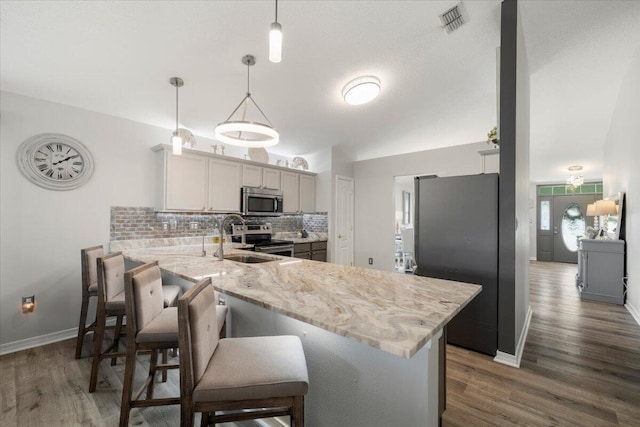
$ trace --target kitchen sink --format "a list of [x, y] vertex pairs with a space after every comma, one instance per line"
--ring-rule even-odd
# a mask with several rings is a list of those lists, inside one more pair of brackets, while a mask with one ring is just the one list
[[236, 262], [252, 264], [255, 263], [260, 263], [273, 261], [277, 261], [277, 259], [259, 256], [251, 254], [235, 254], [231, 255], [225, 255], [223, 259]]

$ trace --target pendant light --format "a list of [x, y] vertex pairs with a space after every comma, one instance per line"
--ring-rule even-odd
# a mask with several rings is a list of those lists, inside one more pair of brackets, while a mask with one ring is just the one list
[[176, 126], [171, 139], [172, 140], [173, 152], [174, 155], [181, 155], [182, 151], [183, 139], [179, 134], [178, 127], [178, 88], [183, 86], [184, 82], [181, 78], [177, 77], [172, 77], [170, 80], [170, 84], [176, 88]]
[[[264, 113], [253, 99], [249, 89], [249, 68], [255, 64], [255, 57], [251, 55], [245, 55], [242, 59], [242, 63], [247, 66], [247, 91], [246, 95], [225, 121], [217, 125], [215, 131], [215, 137], [219, 141], [233, 145], [245, 147], [269, 147], [278, 144], [279, 140], [279, 134]], [[268, 124], [246, 120], [247, 110], [250, 105], [250, 100]], [[242, 120], [231, 120], [233, 116], [241, 106], [243, 106]]]
[[278, 2], [279, 1], [275, 0], [275, 21], [271, 24], [269, 36], [269, 60], [272, 62], [277, 63], [281, 62], [282, 48], [282, 26], [278, 22]]

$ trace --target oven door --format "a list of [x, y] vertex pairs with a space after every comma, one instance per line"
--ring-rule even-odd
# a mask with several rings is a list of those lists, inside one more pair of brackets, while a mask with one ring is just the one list
[[254, 249], [255, 252], [259, 252], [271, 254], [276, 255], [292, 257], [293, 255], [294, 249], [293, 245], [267, 245], [265, 246], [256, 246]]

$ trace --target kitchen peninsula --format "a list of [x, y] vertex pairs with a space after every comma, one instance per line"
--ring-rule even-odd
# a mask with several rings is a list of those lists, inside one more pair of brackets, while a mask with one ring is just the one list
[[[438, 402], [439, 352], [443, 327], [471, 300], [481, 291], [480, 286], [442, 280], [277, 256], [260, 255], [274, 260], [258, 264], [247, 264], [201, 256], [201, 247], [194, 245], [124, 250], [125, 256], [135, 263], [157, 261], [167, 277], [175, 280], [185, 288], [204, 277], [211, 277], [215, 287], [230, 309], [229, 336], [290, 334], [299, 336], [303, 342], [310, 375], [310, 390], [306, 400], [306, 424], [316, 427], [331, 426], [438, 426]], [[230, 248], [225, 250], [226, 254], [239, 254], [248, 252]]]

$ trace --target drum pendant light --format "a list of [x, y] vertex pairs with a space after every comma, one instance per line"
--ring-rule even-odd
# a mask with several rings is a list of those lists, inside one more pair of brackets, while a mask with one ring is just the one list
[[[264, 113], [253, 99], [249, 89], [249, 68], [255, 64], [255, 57], [251, 55], [247, 55], [242, 58], [242, 63], [247, 66], [247, 91], [246, 95], [225, 121], [217, 125], [215, 131], [215, 137], [219, 141], [233, 145], [245, 147], [269, 147], [278, 144], [279, 140], [279, 134]], [[254, 105], [268, 124], [246, 120], [247, 111], [250, 105], [250, 101]], [[232, 118], [241, 106], [243, 106], [243, 111], [241, 120], [232, 120]]]
[[173, 152], [174, 155], [182, 155], [182, 150], [183, 140], [178, 131], [178, 89], [184, 85], [184, 81], [178, 77], [172, 77], [170, 80], [170, 84], [176, 88], [176, 127], [171, 139], [172, 140]]

